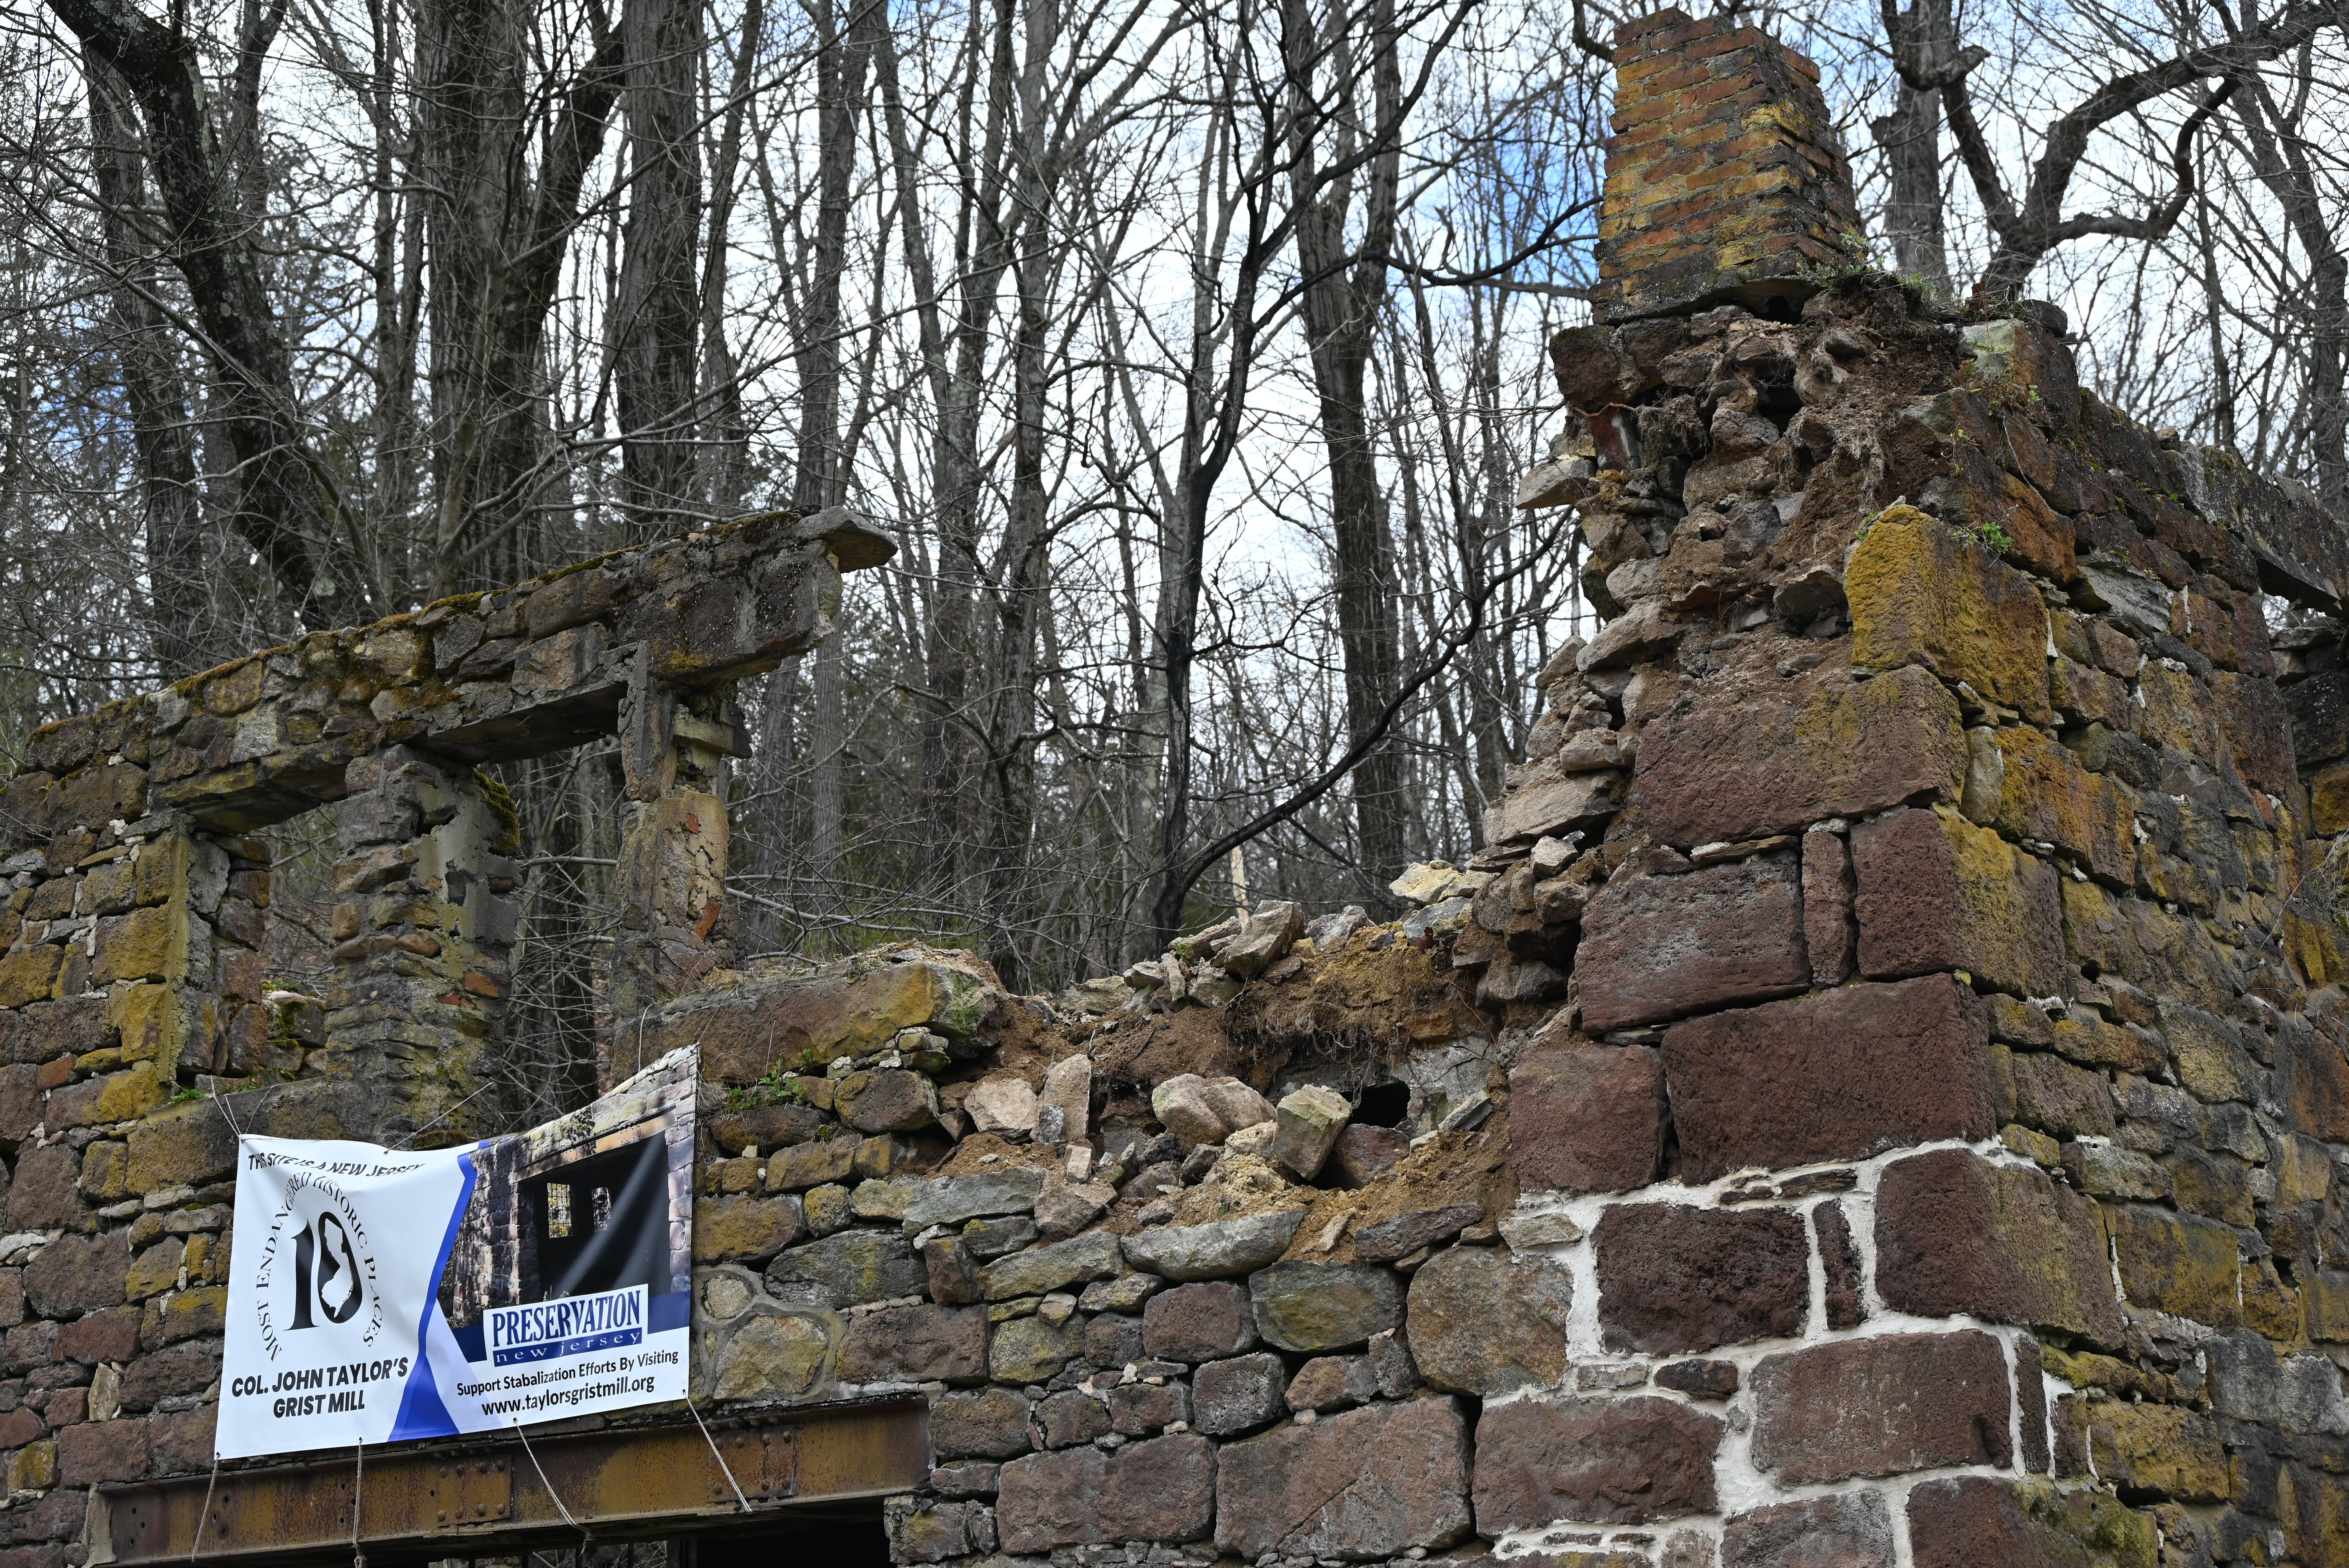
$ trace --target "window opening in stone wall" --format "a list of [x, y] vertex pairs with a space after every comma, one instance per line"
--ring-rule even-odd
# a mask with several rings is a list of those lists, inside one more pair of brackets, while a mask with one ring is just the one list
[[664, 1241], [668, 1194], [667, 1141], [658, 1135], [562, 1167], [558, 1172], [520, 1184], [525, 1223], [536, 1231], [538, 1293], [531, 1299], [551, 1300], [644, 1284], [652, 1295], [669, 1289], [670, 1256]]

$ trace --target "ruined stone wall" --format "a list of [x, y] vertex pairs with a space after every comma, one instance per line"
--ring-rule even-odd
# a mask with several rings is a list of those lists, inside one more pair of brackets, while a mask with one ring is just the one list
[[[498, 1126], [499, 1108], [483, 1088], [516, 937], [519, 829], [510, 799], [477, 768], [617, 733], [632, 812], [620, 882], [630, 908], [611, 994], [618, 1030], [721, 963], [725, 811], [711, 792], [730, 734], [731, 685], [823, 636], [843, 569], [872, 564], [891, 547], [852, 517], [759, 517], [606, 557], [513, 589], [451, 600], [367, 628], [323, 633], [35, 732], [24, 765], [0, 795], [0, 1148], [7, 1156], [0, 1204], [0, 1439], [9, 1497], [0, 1520], [9, 1562], [33, 1568], [81, 1561], [89, 1487], [208, 1469], [222, 1333], [235, 1132], [445, 1144]], [[331, 978], [314, 996], [268, 972], [262, 952], [272, 872], [255, 828], [330, 802], [337, 814]]]

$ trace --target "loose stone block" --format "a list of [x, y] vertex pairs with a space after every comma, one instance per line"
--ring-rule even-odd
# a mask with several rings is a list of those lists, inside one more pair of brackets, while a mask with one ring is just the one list
[[1669, 1354], [1799, 1334], [1808, 1309], [1808, 1235], [1800, 1215], [1782, 1210], [1724, 1211], [1694, 1209], [1675, 1204], [1622, 1204], [1609, 1208], [1594, 1233], [1603, 1340], [1609, 1350]]
[[2105, 1346], [2118, 1346], [2123, 1329], [2104, 1240], [2092, 1204], [2034, 1169], [1989, 1163], [1964, 1150], [1938, 1150], [1894, 1162], [1882, 1174], [1876, 1207], [1877, 1284], [1888, 1307], [1927, 1316], [1960, 1315], [2057, 1329]]
[[1621, 1399], [1523, 1400], [1485, 1408], [1476, 1426], [1475, 1501], [1477, 1532], [1487, 1537], [1557, 1520], [1635, 1524], [1715, 1510], [1713, 1457], [1724, 1429], [1722, 1420], [1681, 1403], [1651, 1395]]
[[1177, 1281], [1210, 1279], [1250, 1273], [1278, 1258], [1286, 1250], [1308, 1211], [1301, 1208], [1189, 1227], [1164, 1227], [1141, 1231], [1127, 1240], [1124, 1256], [1136, 1267]]
[[1432, 1258], [1413, 1275], [1408, 1295], [1408, 1337], [1411, 1356], [1428, 1382], [1446, 1390], [1491, 1398], [1522, 1387], [1555, 1387], [1566, 1367], [1566, 1333], [1572, 1295], [1571, 1278], [1561, 1269], [1537, 1260], [1514, 1260], [1499, 1248], [1452, 1247]]
[[1399, 1326], [1402, 1316], [1402, 1296], [1395, 1275], [1384, 1269], [1350, 1264], [1294, 1262], [1273, 1264], [1249, 1276], [1249, 1293], [1257, 1331], [1266, 1342], [1286, 1351], [1315, 1353], [1360, 1347], [1373, 1335]]
[[834, 1106], [843, 1121], [864, 1133], [910, 1132], [927, 1126], [936, 1118], [937, 1105], [935, 1087], [926, 1076], [908, 1069], [891, 1068], [850, 1074], [837, 1083]]
[[1183, 1285], [1153, 1296], [1143, 1309], [1143, 1341], [1148, 1354], [1154, 1358], [1190, 1363], [1213, 1361], [1239, 1355], [1256, 1347], [1257, 1333], [1247, 1287], [1235, 1283], [1207, 1282]]
[[1306, 1086], [1283, 1098], [1278, 1108], [1278, 1124], [1271, 1152], [1274, 1161], [1295, 1173], [1300, 1180], [1310, 1181], [1319, 1173], [1350, 1118], [1351, 1108], [1342, 1096], [1319, 1086]]
[[1984, 1139], [1996, 1128], [1985, 1011], [1978, 998], [1947, 976], [1927, 976], [1891, 984], [1851, 984], [1817, 995], [1717, 1014], [1672, 1026], [1664, 1035], [1662, 1056], [1682, 1150], [1684, 1180], [1706, 1182], [1746, 1164], [1776, 1169], [1830, 1159], [1864, 1157], [1883, 1149], [1938, 1139]]
[[937, 1224], [958, 1225], [972, 1220], [1030, 1213], [1047, 1179], [1047, 1172], [1024, 1166], [968, 1177], [937, 1179], [926, 1184], [908, 1205], [901, 1223], [908, 1236]]
[[1047, 1070], [1043, 1090], [1039, 1101], [1040, 1119], [1037, 1125], [1041, 1126], [1041, 1112], [1048, 1109], [1058, 1113], [1061, 1143], [1090, 1142], [1092, 1065], [1090, 1057], [1081, 1055], [1063, 1058]]
[[1797, 868], [1791, 856], [1760, 856], [1676, 875], [1624, 877], [1608, 884], [1590, 899], [1575, 956], [1585, 1027], [1595, 1034], [1630, 1027], [1728, 1004], [1759, 1001], [1800, 993], [1810, 985], [1810, 965], [1803, 940], [1803, 903]]
[[1666, 1108], [1662, 1059], [1650, 1047], [1585, 1046], [1527, 1051], [1510, 1073], [1509, 1155], [1522, 1189], [1574, 1192], [1630, 1191], [1654, 1180], [1661, 1165]]
[[1934, 1468], [1981, 1465], [2003, 1467], [2011, 1463], [2009, 1375], [2004, 1351], [1996, 1339], [1978, 1331], [1895, 1335], [1840, 1342], [1764, 1358], [1753, 1373], [1755, 1417], [1751, 1450], [1755, 1464], [1785, 1484], [1836, 1481]]
[[1009, 1254], [989, 1264], [979, 1271], [980, 1286], [986, 1300], [999, 1301], [1042, 1295], [1083, 1282], [1114, 1277], [1120, 1273], [1122, 1261], [1120, 1238], [1105, 1230]]
[[1256, 1439], [1224, 1445], [1216, 1458], [1216, 1512], [1217, 1550], [1253, 1561], [1266, 1554], [1371, 1562], [1400, 1556], [1414, 1548], [1436, 1551], [1464, 1538], [1470, 1529], [1466, 1422], [1455, 1401], [1439, 1398], [1354, 1409], [1308, 1427], [1290, 1426]]
[[1365, 1263], [1390, 1264], [1422, 1249], [1448, 1241], [1482, 1217], [1482, 1207], [1475, 1204], [1460, 1204], [1400, 1214], [1354, 1232], [1351, 1238], [1357, 1258]]
[[2060, 995], [2065, 979], [2061, 896], [2056, 869], [1943, 807], [1937, 810], [1908, 810], [1857, 826], [1852, 832], [1860, 972], [1873, 979], [1893, 979], [1963, 968], [2021, 997]]

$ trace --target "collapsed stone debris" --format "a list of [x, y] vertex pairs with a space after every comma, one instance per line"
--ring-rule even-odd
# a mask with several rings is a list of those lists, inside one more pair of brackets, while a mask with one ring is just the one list
[[[2349, 1237], [2340, 1192], [2349, 1120], [2339, 845], [2349, 830], [2349, 693], [2339, 661], [2349, 535], [2301, 496], [2121, 418], [2080, 385], [2058, 312], [1962, 312], [1857, 264], [1848, 186], [1808, 64], [1754, 30], [1662, 11], [1622, 32], [1598, 322], [1551, 345], [1572, 420], [1519, 502], [1577, 509], [1587, 591], [1607, 621], [1540, 672], [1543, 711], [1472, 862], [1406, 870], [1400, 922], [1268, 904], [1055, 998], [1013, 996], [971, 955], [906, 944], [832, 965], [734, 961], [724, 942], [725, 813], [711, 783], [732, 740], [730, 682], [820, 638], [838, 573], [886, 553], [853, 519], [754, 520], [357, 632], [323, 634], [41, 733], [5, 797], [13, 892], [0, 969], [0, 1138], [11, 1150], [0, 1273], [8, 1568], [87, 1563], [90, 1489], [205, 1472], [218, 1384], [233, 1125], [291, 1136], [459, 1137], [503, 993], [514, 824], [471, 764], [619, 733], [633, 805], [613, 995], [612, 1076], [696, 1045], [704, 1082], [692, 1221], [696, 1397], [718, 1421], [897, 1396], [927, 1404], [927, 1480], [883, 1506], [894, 1561], [1008, 1568], [1473, 1561], [1562, 1568], [2349, 1563]], [[256, 950], [270, 873], [252, 827], [338, 800], [337, 981], [321, 999], [263, 995]]]

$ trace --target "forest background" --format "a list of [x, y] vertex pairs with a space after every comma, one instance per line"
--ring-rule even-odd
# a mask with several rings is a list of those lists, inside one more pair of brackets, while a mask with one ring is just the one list
[[[1516, 511], [1514, 487], [1564, 425], [1542, 355], [1549, 333], [1587, 319], [1616, 8], [1438, 0], [8, 0], [0, 40], [0, 755], [40, 724], [323, 626], [358, 624], [668, 532], [770, 508], [856, 507], [902, 541], [888, 567], [852, 577], [833, 640], [742, 692], [732, 793], [736, 952], [819, 957], [905, 935], [978, 946], [1016, 987], [1040, 991], [1122, 968], [1251, 894], [1387, 911], [1386, 882], [1411, 860], [1467, 857], [1537, 710], [1533, 676], [1561, 642], [1589, 630], [1569, 512]], [[1822, 1], [1735, 9], [1819, 60], [1879, 264], [1948, 299], [2044, 297], [2067, 310], [2092, 381], [2136, 419], [2232, 447], [2349, 514], [2344, 362], [2349, 351], [2349, 7], [2337, 1]], [[503, 769], [528, 833], [506, 1108], [519, 1126], [589, 1093], [620, 807], [616, 758], [593, 748]], [[332, 811], [275, 828], [277, 983], [315, 985], [326, 968]]]

